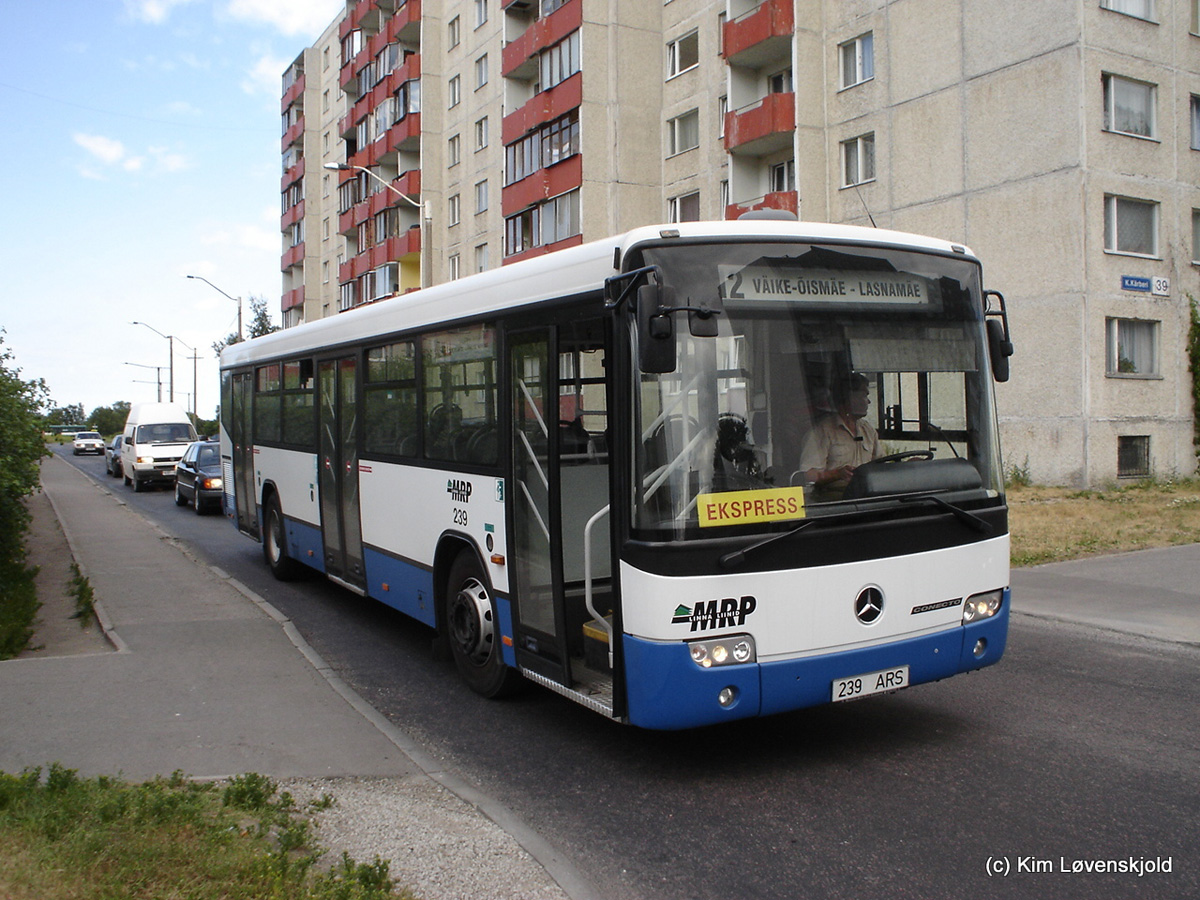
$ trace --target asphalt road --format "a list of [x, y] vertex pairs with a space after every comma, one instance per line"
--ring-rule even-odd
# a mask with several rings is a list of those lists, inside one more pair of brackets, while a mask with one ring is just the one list
[[359, 693], [435, 756], [513, 810], [566, 853], [616, 900], [725, 900], [729, 898], [914, 897], [1193, 898], [1200, 895], [1200, 715], [1200, 649], [1013, 616], [1006, 658], [996, 667], [885, 697], [685, 733], [652, 733], [619, 726], [534, 686], [513, 701], [481, 701], [458, 681], [450, 664], [432, 659], [428, 629], [314, 577], [285, 586], [271, 579], [257, 547], [223, 519], [176, 508], [168, 489], [138, 494], [104, 475], [102, 462], [82, 457], [77, 464], [208, 561], [231, 573], [288, 615], [312, 645]]

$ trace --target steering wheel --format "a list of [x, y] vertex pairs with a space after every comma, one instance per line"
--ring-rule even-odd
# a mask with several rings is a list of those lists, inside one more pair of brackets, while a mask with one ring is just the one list
[[929, 449], [922, 449], [902, 452], [888, 455], [871, 460], [869, 464], [880, 464], [896, 462], [912, 459], [932, 460], [935, 455], [934, 451]]

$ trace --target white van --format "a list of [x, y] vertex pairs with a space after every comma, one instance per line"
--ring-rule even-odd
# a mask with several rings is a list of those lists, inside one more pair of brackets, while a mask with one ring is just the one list
[[138, 492], [151, 483], [173, 483], [175, 465], [183, 455], [189, 444], [197, 439], [195, 430], [182, 406], [172, 403], [145, 403], [132, 405], [124, 428], [121, 454], [124, 482]]

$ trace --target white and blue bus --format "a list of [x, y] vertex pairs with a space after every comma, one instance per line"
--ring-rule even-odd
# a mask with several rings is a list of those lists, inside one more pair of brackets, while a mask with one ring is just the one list
[[[471, 689], [489, 698], [507, 694], [527, 678], [616, 720], [656, 730], [686, 728], [884, 693], [988, 666], [1004, 653], [1009, 615], [1009, 537], [992, 381], [1006, 379], [1012, 348], [1002, 296], [983, 289], [980, 263], [964, 246], [909, 234], [821, 224], [746, 219], [645, 228], [380, 302], [226, 348], [222, 356], [221, 434], [228, 511], [241, 531], [261, 541], [268, 566], [283, 580], [308, 565], [357, 594], [374, 598], [432, 627]], [[839, 428], [859, 464], [801, 467], [819, 431]], [[858, 392], [857, 412], [847, 413], [846, 391]]]

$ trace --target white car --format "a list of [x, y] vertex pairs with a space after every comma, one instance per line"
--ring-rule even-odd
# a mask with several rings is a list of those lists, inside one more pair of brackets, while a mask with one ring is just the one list
[[73, 451], [74, 455], [79, 455], [82, 453], [95, 453], [103, 456], [105, 450], [105, 446], [102, 436], [96, 432], [85, 432], [76, 433], [73, 444]]

